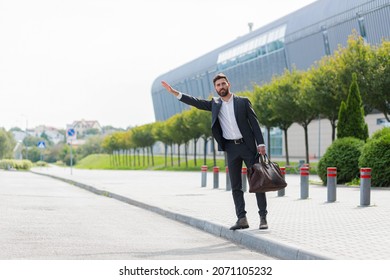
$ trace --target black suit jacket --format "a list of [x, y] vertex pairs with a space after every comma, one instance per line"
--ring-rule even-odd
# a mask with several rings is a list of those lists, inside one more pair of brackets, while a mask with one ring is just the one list
[[[264, 144], [263, 136], [259, 125], [257, 117], [248, 98], [233, 95], [234, 101], [234, 110], [237, 123], [245, 143], [251, 151], [252, 150], [255, 154], [257, 151], [257, 145]], [[218, 144], [218, 150], [225, 151], [225, 140], [223, 137], [222, 130], [218, 116], [223, 102], [220, 97], [211, 99], [212, 100], [199, 99], [183, 93], [180, 101], [187, 104], [202, 110], [211, 111], [212, 115], [212, 133]]]

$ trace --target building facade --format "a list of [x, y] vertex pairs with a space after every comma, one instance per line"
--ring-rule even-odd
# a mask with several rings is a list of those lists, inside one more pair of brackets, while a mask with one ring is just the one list
[[[390, 0], [319, 0], [299, 10], [240, 37], [208, 53], [157, 77], [152, 86], [152, 97], [156, 121], [165, 120], [189, 107], [176, 100], [173, 96], [167, 95], [160, 82], [164, 80], [170, 83], [174, 88], [200, 98], [207, 98], [211, 95], [215, 95], [212, 80], [216, 73], [221, 72], [225, 73], [232, 83], [231, 91], [236, 92], [252, 90], [254, 85], [261, 85], [270, 81], [273, 76], [282, 74], [286, 68], [290, 70], [294, 67], [299, 70], [307, 70], [317, 61], [326, 55], [331, 55], [340, 45], [345, 46], [349, 37], [355, 29], [369, 44], [376, 45], [390, 38]], [[310, 138], [309, 149], [314, 157], [320, 157], [331, 143], [330, 124], [325, 120], [315, 120], [309, 126]], [[291, 127], [289, 131], [289, 154], [293, 157], [304, 157], [303, 129]], [[264, 134], [270, 133], [273, 150], [271, 154], [278, 156], [284, 155], [284, 148], [282, 132], [276, 128]], [[384, 125], [379, 121], [383, 116], [379, 114], [367, 116], [367, 122], [371, 133]]]
[[102, 131], [102, 128], [97, 120], [87, 120], [81, 119], [83, 120], [78, 120], [73, 122], [72, 124], [68, 124], [66, 127], [67, 130], [71, 128], [74, 129], [77, 135], [77, 138], [81, 138], [88, 134], [91, 131], [95, 131], [99, 133], [99, 135]]

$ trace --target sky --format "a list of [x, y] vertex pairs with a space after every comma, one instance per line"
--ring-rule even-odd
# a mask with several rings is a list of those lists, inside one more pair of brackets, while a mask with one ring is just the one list
[[249, 32], [248, 22], [252, 22], [254, 30], [316, 1], [309, 0], [128, 0], [0, 0], [0, 126], [9, 129], [13, 127], [28, 128], [44, 125], [62, 129], [76, 120], [97, 120], [101, 126], [109, 125], [120, 128], [125, 128], [155, 122], [151, 91], [152, 83], [158, 76], [201, 56]]

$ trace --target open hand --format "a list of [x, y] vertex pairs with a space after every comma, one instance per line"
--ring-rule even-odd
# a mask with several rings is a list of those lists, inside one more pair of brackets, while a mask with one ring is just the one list
[[168, 91], [168, 92], [173, 93], [173, 89], [167, 82], [163, 81], [161, 81], [162, 86]]

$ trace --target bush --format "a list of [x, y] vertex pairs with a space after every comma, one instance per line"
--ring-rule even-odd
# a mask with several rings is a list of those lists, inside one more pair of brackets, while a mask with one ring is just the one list
[[343, 184], [351, 181], [354, 179], [359, 177], [360, 170], [359, 167], [359, 158], [365, 141], [355, 138], [351, 137], [346, 137], [344, 138], [336, 139], [328, 148], [323, 156], [319, 161], [318, 166], [318, 174], [322, 181], [325, 186], [327, 182], [327, 167], [337, 167], [337, 183]]
[[381, 130], [374, 134], [364, 146], [361, 155], [359, 159], [359, 165], [362, 167], [367, 167], [372, 168], [371, 173], [371, 180], [372, 186], [379, 187], [390, 187], [390, 128], [386, 128]]
[[66, 166], [64, 162], [60, 160], [58, 160], [54, 163], [58, 166], [66, 167], [64, 166]]
[[31, 161], [27, 160], [13, 160], [9, 159], [11, 160], [0, 160], [0, 168], [3, 169], [8, 170], [12, 169], [19, 170], [29, 170], [32, 166], [32, 165]]
[[390, 134], [390, 127], [385, 127], [381, 129], [374, 132], [372, 136], [371, 135], [370, 140], [377, 139], [378, 139], [382, 137]]
[[77, 155], [73, 154], [72, 157], [72, 161], [71, 163], [71, 158], [69, 154], [68, 154], [64, 156], [63, 162], [64, 162], [66, 166], [70, 166], [72, 162], [72, 166], [74, 166], [77, 162]]
[[41, 167], [47, 167], [48, 165], [48, 163], [44, 161], [39, 161], [35, 163], [36, 166]]

